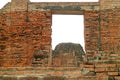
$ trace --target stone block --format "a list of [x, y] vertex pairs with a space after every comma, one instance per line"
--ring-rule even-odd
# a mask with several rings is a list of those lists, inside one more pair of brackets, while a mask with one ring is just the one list
[[113, 76], [118, 76], [118, 72], [108, 72], [108, 75]]
[[97, 68], [98, 68], [102, 67], [100, 68], [104, 67], [102, 68], [112, 67], [110, 68], [115, 67], [116, 67], [116, 64], [106, 64], [102, 63], [104, 64], [95, 64], [96, 69]]
[[35, 76], [31, 77], [33, 76], [27, 76], [25, 77], [20, 77], [19, 80], [38, 80], [38, 77], [33, 77]]
[[95, 72], [106, 72], [106, 68], [95, 68]]
[[115, 80], [120, 80], [120, 76], [115, 76], [115, 78], [114, 76]]
[[1, 80], [17, 80], [17, 77], [11, 76], [3, 76]]

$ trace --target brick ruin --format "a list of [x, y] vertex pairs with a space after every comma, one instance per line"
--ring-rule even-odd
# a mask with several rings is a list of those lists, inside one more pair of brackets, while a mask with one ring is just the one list
[[[120, 80], [120, 53], [120, 19], [119, 21], [120, 15], [120, 1], [118, 0], [101, 0], [98, 2], [39, 2], [41, 3], [35, 2], [31, 2], [28, 0], [12, 0], [12, 1], [6, 4], [0, 11], [0, 75], [11, 75], [36, 74], [57, 75], [61, 76], [66, 75], [65, 77], [75, 78], [83, 80], [100, 80], [98, 79], [106, 80], [110, 79]], [[86, 59], [88, 60], [79, 67], [63, 67], [55, 68], [57, 67], [52, 67], [52, 52], [51, 43], [52, 39], [51, 36], [52, 28], [51, 30], [52, 20], [52, 14], [67, 14], [84, 15], [84, 24], [85, 32], [84, 30], [85, 35], [85, 39]], [[36, 61], [34, 55], [34, 54], [38, 54], [41, 56], [42, 60]], [[90, 74], [86, 74], [91, 72], [95, 74], [95, 76], [91, 76]], [[37, 78], [36, 76], [34, 80], [38, 80], [38, 76]], [[5, 77], [1, 76], [0, 76], [1, 79]], [[10, 77], [8, 77], [12, 80], [14, 79]], [[19, 80], [17, 79], [19, 78], [15, 79], [13, 80]]]

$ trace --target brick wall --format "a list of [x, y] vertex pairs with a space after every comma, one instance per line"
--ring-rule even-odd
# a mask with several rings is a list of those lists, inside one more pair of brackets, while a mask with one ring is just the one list
[[101, 43], [102, 41], [101, 45], [102, 51], [115, 53], [118, 54], [119, 54], [120, 50], [119, 46], [120, 48], [120, 32], [119, 28], [120, 24], [119, 17], [120, 13], [119, 9], [116, 9], [112, 10], [114, 9], [110, 9], [108, 10], [104, 10], [100, 12], [101, 21], [100, 25], [101, 23]]
[[[72, 6], [72, 3], [68, 3], [71, 5], [66, 4], [65, 4], [64, 8], [59, 6], [56, 8], [54, 8], [54, 4], [56, 5], [59, 3], [53, 3], [48, 6], [45, 2], [42, 7], [40, 5], [36, 3], [32, 3], [32, 6], [30, 6], [30, 3], [26, 0], [18, 1], [20, 0], [12, 0], [12, 3], [10, 3], [3, 8], [0, 12], [0, 67], [23, 67], [40, 66], [44, 67], [48, 66], [49, 63], [51, 63], [51, 35], [52, 29], [51, 31], [52, 19], [52, 8], [55, 9], [59, 8], [60, 9], [64, 10], [68, 9], [68, 11], [72, 9], [73, 10], [74, 9], [78, 11], [80, 10], [84, 16], [85, 22], [84, 20], [85, 26], [85, 44], [87, 55], [86, 53], [88, 61], [79, 68], [84, 68], [90, 72], [94, 72], [96, 76], [100, 77], [101, 76], [105, 77], [112, 76], [119, 78], [118, 76], [120, 71], [120, 57], [119, 59], [120, 53], [120, 26], [120, 19], [119, 21], [120, 15], [119, 5], [120, 1], [118, 0], [101, 0], [100, 2], [100, 6], [95, 4], [88, 4], [84, 6], [81, 2], [82, 6], [83, 7], [77, 7], [80, 5], [75, 3], [74, 4], [78, 5], [70, 8], [70, 6]], [[59, 60], [55, 63], [59, 62], [59, 66], [61, 61], [62, 60]], [[4, 71], [3, 69], [3, 74], [1, 70], [1, 75], [2, 73], [3, 75]], [[17, 3], [21, 3], [18, 6]], [[66, 8], [66, 6], [69, 7], [69, 8]], [[33, 8], [31, 7], [33, 6], [35, 7]], [[10, 69], [5, 69], [8, 70]]]
[[[71, 3], [42, 3], [43, 5], [41, 6], [40, 4], [32, 3], [32, 4], [28, 1], [30, 0], [12, 0], [12, 2], [7, 4], [2, 10], [1, 13], [1, 28], [3, 28], [2, 32], [1, 33], [1, 43], [2, 41], [0, 48], [1, 46], [1, 57], [2, 63], [1, 61], [1, 66], [9, 67], [30, 66], [48, 66], [49, 63], [51, 63], [51, 40], [51, 35], [52, 29], [51, 31], [52, 17], [52, 8], [54, 9], [58, 9], [67, 10], [65, 9], [71, 10], [75, 9], [76, 10], [80, 9], [81, 12], [86, 9], [86, 10], [90, 10], [90, 12], [85, 11], [85, 16], [88, 17], [84, 19], [91, 18], [89, 19], [88, 23], [92, 23], [89, 25], [91, 26], [95, 25], [95, 27], [98, 25], [98, 22], [95, 22], [91, 20], [90, 19], [97, 19], [97, 12], [95, 11], [94, 10], [91, 14], [91, 10], [94, 9], [98, 10], [98, 3], [72, 3], [74, 4]], [[87, 41], [86, 39], [86, 47], [87, 52], [91, 52], [92, 55], [95, 51], [96, 50], [98, 50], [97, 41], [96, 41], [98, 37], [97, 33], [95, 32], [96, 28], [90, 28], [90, 33], [86, 28], [86, 32], [85, 31], [86, 37], [84, 38], [89, 39], [91, 40]], [[88, 47], [89, 45], [93, 45], [93, 46], [95, 49]], [[60, 7], [60, 5], [66, 5], [64, 7]], [[96, 15], [92, 16], [92, 14], [93, 13]], [[59, 6], [56, 7], [57, 4], [59, 4]], [[71, 6], [74, 5], [73, 7], [68, 7]], [[81, 7], [80, 7], [77, 5], [81, 5]], [[87, 22], [87, 20], [84, 21]], [[89, 34], [87, 34], [88, 32], [89, 32]], [[89, 38], [88, 36], [90, 34]], [[6, 38], [5, 39], [5, 40], [2, 39]], [[55, 8], [54, 5], [54, 4], [55, 4]], [[33, 7], [30, 6], [32, 5]], [[75, 11], [78, 12], [80, 11]]]
[[[29, 42], [29, 44], [32, 44], [28, 46], [32, 48], [29, 49], [32, 49], [34, 54], [36, 55], [33, 57], [37, 58], [37, 56], [43, 55], [43, 57], [45, 57], [42, 61], [41, 59], [40, 61], [38, 56], [38, 60], [37, 60], [32, 63], [37, 64], [37, 63], [40, 64], [42, 63], [43, 65], [41, 66], [48, 66], [48, 58], [50, 57], [51, 43], [51, 32], [52, 32], [51, 28], [51, 24], [52, 16], [51, 11], [31, 11], [33, 12], [28, 12], [28, 22], [29, 20], [27, 27], [28, 25], [28, 36], [29, 38], [32, 42]], [[29, 35], [31, 35], [31, 37], [29, 37]], [[30, 32], [31, 34], [29, 34]]]
[[[51, 44], [51, 12], [49, 11], [35, 11], [31, 12], [21, 11], [20, 12], [16, 12], [6, 13], [1, 14], [1, 23], [0, 30], [1, 32], [0, 41], [1, 39], [0, 46], [1, 60], [4, 60], [1, 63], [2, 66], [31, 66], [33, 62], [34, 63], [34, 54], [38, 54], [38, 56], [42, 53], [44, 52], [44, 55], [48, 55], [49, 56]], [[47, 57], [43, 59], [45, 60], [38, 60], [37, 62], [41, 63], [39, 64], [43, 64], [47, 65], [48, 63], [48, 57]]]
[[100, 40], [100, 36], [98, 35], [100, 35], [99, 31], [100, 23], [99, 18], [100, 20], [99, 15], [99, 11], [93, 10], [95, 11], [85, 11], [84, 14], [84, 18], [85, 32], [84, 31], [85, 35], [85, 47], [87, 55], [88, 58], [93, 59], [94, 55], [94, 54], [98, 52], [100, 48], [100, 43], [101, 45]]

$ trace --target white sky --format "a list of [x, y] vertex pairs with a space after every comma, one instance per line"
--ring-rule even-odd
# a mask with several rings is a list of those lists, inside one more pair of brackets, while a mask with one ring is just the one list
[[62, 42], [67, 42], [80, 43], [84, 48], [84, 24], [83, 26], [84, 22], [83, 17], [85, 16], [79, 15], [53, 15], [52, 24], [53, 24], [52, 29], [53, 30], [52, 35], [52, 40], [53, 38], [52, 42], [53, 50], [54, 48], [57, 44], [58, 44]]
[[[52, 32], [53, 30], [52, 35], [52, 49], [54, 49], [56, 45], [62, 42], [67, 42], [80, 43], [84, 48], [84, 16], [82, 15], [51, 15], [53, 16], [52, 19]], [[100, 0], [29, 0], [32, 2], [97, 2]], [[0, 0], [0, 8], [2, 8], [7, 2], [11, 2], [11, 0]]]

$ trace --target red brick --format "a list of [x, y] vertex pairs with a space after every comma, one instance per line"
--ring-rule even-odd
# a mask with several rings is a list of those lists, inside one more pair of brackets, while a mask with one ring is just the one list
[[105, 72], [106, 70], [106, 68], [95, 68], [95, 72]]
[[118, 76], [118, 72], [108, 72], [108, 75], [114, 76]]
[[116, 64], [95, 64], [95, 67], [100, 68], [104, 67], [102, 68], [112, 67], [110, 68], [115, 67], [116, 67]]

